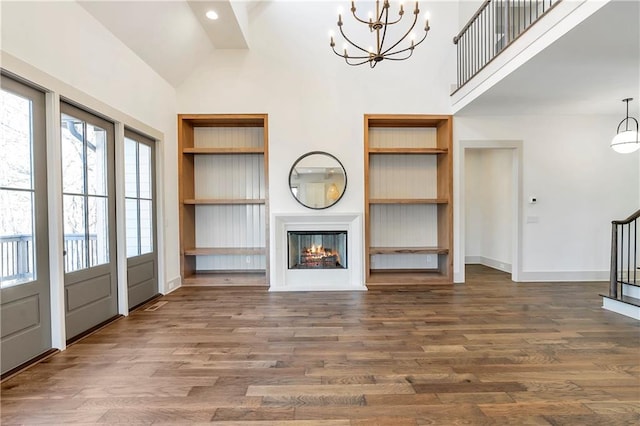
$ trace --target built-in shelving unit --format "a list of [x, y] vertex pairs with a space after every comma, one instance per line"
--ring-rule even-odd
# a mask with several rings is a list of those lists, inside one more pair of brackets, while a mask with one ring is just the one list
[[444, 284], [453, 282], [453, 217], [452, 200], [453, 196], [452, 173], [452, 117], [427, 115], [365, 115], [364, 131], [365, 137], [365, 245], [366, 279], [367, 285], [405, 285], [435, 283]]
[[180, 244], [182, 285], [230, 285], [267, 286], [269, 277], [268, 268], [268, 126], [266, 114], [180, 114], [178, 118], [179, 152]]

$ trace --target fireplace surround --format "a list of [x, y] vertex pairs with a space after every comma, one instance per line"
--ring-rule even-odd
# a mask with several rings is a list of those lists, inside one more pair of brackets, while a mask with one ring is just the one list
[[361, 214], [341, 213], [334, 214], [276, 213], [271, 216], [271, 268], [270, 291], [313, 291], [366, 290], [363, 274], [363, 222]]

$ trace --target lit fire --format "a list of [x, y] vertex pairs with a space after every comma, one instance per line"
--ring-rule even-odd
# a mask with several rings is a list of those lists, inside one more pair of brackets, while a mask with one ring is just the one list
[[321, 259], [322, 258], [334, 255], [334, 254], [330, 249], [326, 249], [321, 245], [322, 244], [318, 245], [313, 244], [310, 248], [306, 248], [304, 249], [304, 253], [308, 255], [312, 255], [313, 258]]
[[337, 267], [340, 263], [340, 257], [337, 251], [324, 247], [320, 244], [312, 244], [312, 247], [305, 247], [302, 252], [300, 261], [301, 265], [308, 267]]

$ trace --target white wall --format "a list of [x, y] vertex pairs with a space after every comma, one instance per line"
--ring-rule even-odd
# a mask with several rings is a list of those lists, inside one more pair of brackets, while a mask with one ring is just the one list
[[493, 267], [507, 272], [511, 272], [513, 231], [512, 217], [513, 215], [512, 202], [514, 196], [513, 187], [513, 149], [466, 149], [465, 154], [465, 259], [466, 263], [478, 263]]
[[[455, 48], [451, 41], [457, 26], [457, 4], [453, 2], [431, 2], [425, 7], [431, 11], [431, 30], [425, 42], [417, 47], [412, 58], [404, 62], [381, 62], [374, 71], [366, 67], [348, 67], [342, 59], [333, 54], [329, 46], [328, 29], [337, 30], [337, 5], [348, 6], [347, 2], [298, 1], [294, 2], [269, 2], [251, 17], [251, 34], [262, 35], [251, 39], [251, 51], [217, 51], [178, 88], [178, 111], [182, 113], [269, 113], [269, 187], [271, 212], [308, 212], [294, 200], [287, 185], [289, 168], [300, 155], [308, 151], [323, 150], [335, 155], [344, 165], [348, 176], [348, 186], [344, 197], [330, 211], [362, 212], [364, 200], [363, 185], [363, 115], [367, 113], [421, 113], [450, 114], [449, 85], [454, 79]], [[346, 30], [355, 25], [352, 18], [343, 15]]]
[[459, 0], [459, 14], [458, 12], [459, 19], [457, 30], [461, 30], [469, 21], [473, 15], [477, 12], [484, 2], [484, 0]]
[[[158, 181], [161, 191], [163, 223], [158, 226], [163, 232], [159, 255], [161, 264], [165, 268], [159, 274], [166, 279], [161, 285], [160, 291], [169, 290], [162, 285], [179, 277], [177, 217], [177, 191], [175, 185], [177, 179], [175, 90], [146, 64], [75, 2], [12, 2], [2, 1], [2, 68], [38, 84], [56, 98], [60, 96], [82, 104], [112, 119], [120, 130], [125, 125], [146, 133], [159, 141], [158, 148], [160, 175], [166, 177], [166, 181]], [[123, 229], [118, 231], [118, 240], [124, 239]], [[50, 204], [58, 201], [50, 199]]]
[[[512, 116], [506, 117], [486, 116], [482, 117], [457, 117], [455, 123], [456, 146], [462, 140], [494, 140], [507, 139], [523, 141], [523, 195], [521, 220], [523, 224], [521, 281], [552, 280], [606, 280], [608, 275], [610, 248], [610, 220], [627, 217], [640, 206], [639, 191], [640, 173], [637, 154], [621, 155], [609, 149], [609, 142], [615, 131], [615, 124], [620, 120], [612, 116]], [[527, 204], [528, 196], [537, 196], [537, 204]], [[458, 190], [454, 206], [456, 209], [460, 195]], [[527, 223], [527, 218], [537, 219], [537, 223]], [[457, 260], [455, 272], [459, 273], [461, 266]], [[462, 154], [454, 148], [455, 156]]]

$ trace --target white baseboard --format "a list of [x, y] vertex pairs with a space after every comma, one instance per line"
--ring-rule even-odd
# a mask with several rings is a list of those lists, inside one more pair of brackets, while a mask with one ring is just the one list
[[519, 282], [552, 282], [556, 281], [560, 282], [583, 281], [609, 281], [609, 270], [604, 270], [602, 271], [522, 271], [519, 278]]
[[628, 296], [635, 298], [640, 299], [640, 287], [631, 285], [623, 284], [623, 288], [622, 293], [623, 295]]
[[611, 299], [603, 297], [603, 303], [602, 307], [605, 309], [640, 321], [640, 307], [628, 304]]
[[181, 277], [182, 276], [178, 276], [173, 279], [165, 283], [165, 290], [163, 294], [168, 294], [174, 291], [180, 287], [182, 286]]
[[479, 264], [495, 269], [508, 273], [512, 273], [512, 264], [492, 259], [482, 256], [465, 256], [465, 264]]

